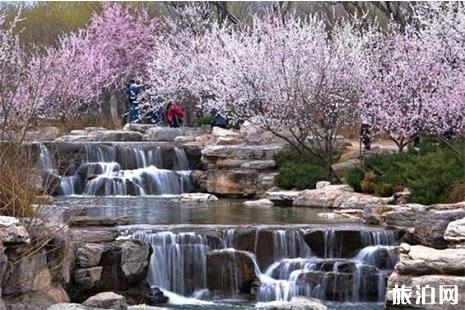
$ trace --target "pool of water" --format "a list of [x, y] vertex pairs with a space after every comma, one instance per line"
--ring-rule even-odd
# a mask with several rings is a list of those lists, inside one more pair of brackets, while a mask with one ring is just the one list
[[176, 197], [66, 197], [58, 198], [54, 202], [54, 206], [66, 208], [71, 210], [85, 208], [86, 215], [108, 217], [127, 216], [131, 224], [217, 224], [221, 225], [260, 224], [294, 224], [298, 223], [313, 224], [320, 224], [340, 222], [347, 222], [350, 220], [339, 220], [329, 219], [319, 216], [318, 213], [329, 212], [328, 209], [306, 208], [266, 207], [248, 207], [242, 205], [243, 200], [226, 199], [205, 203], [195, 203], [179, 202]]

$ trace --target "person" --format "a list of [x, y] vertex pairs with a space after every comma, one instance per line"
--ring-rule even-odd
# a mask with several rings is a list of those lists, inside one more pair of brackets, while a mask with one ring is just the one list
[[166, 116], [166, 120], [169, 126], [173, 128], [177, 128], [182, 126], [184, 116], [184, 112], [182, 108], [179, 104], [175, 103], [169, 103], [167, 106], [166, 111], [167, 115]]
[[364, 151], [369, 151], [371, 148], [371, 131], [373, 124], [373, 118], [370, 112], [368, 107], [367, 107], [361, 111], [361, 126], [360, 135], [361, 143], [362, 141], [364, 147]]
[[128, 104], [127, 123], [132, 123], [137, 121], [139, 117], [138, 108], [138, 99], [140, 92], [140, 86], [137, 84], [135, 80], [131, 80], [128, 86], [127, 85]]
[[213, 127], [227, 128], [227, 120], [219, 113], [217, 109], [213, 109], [209, 112], [212, 116], [213, 117], [211, 123], [210, 121], [210, 125], [213, 129]]

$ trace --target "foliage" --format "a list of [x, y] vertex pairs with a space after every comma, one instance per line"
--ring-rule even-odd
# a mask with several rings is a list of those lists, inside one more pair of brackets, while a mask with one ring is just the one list
[[[444, 146], [435, 145], [430, 152], [418, 152], [412, 151], [383, 156], [371, 156], [367, 157], [362, 168], [364, 172], [364, 176], [358, 187], [356, 178], [360, 179], [360, 168], [356, 168], [349, 170], [348, 175], [354, 175], [351, 179], [351, 185], [357, 190], [370, 193], [374, 193], [381, 196], [390, 196], [395, 191], [407, 187], [412, 193], [413, 202], [425, 204], [443, 203], [449, 201], [460, 199], [463, 186], [455, 185], [458, 182], [463, 182], [465, 175], [465, 161], [448, 147]], [[460, 154], [465, 154], [465, 142], [454, 144], [454, 147], [460, 151]], [[431, 141], [431, 146], [434, 145]]]
[[300, 189], [315, 188], [316, 182], [320, 181], [325, 179], [326, 175], [325, 170], [320, 166], [311, 163], [293, 162], [286, 162], [279, 168], [279, 172], [276, 177], [276, 181], [279, 187], [286, 189], [291, 189], [295, 188]]
[[361, 183], [363, 180], [365, 175], [365, 171], [362, 169], [357, 167], [347, 171], [346, 177], [346, 181], [354, 190], [358, 192], [362, 192]]
[[214, 116], [210, 114], [209, 114], [207, 115], [206, 115], [199, 117], [195, 120], [195, 122], [198, 126], [205, 125], [210, 125], [214, 118]]
[[278, 168], [278, 174], [276, 177], [276, 182], [279, 187], [286, 189], [299, 188], [297, 189], [314, 188], [317, 181], [326, 179], [324, 163], [319, 158], [308, 152], [301, 153], [291, 149], [285, 149], [277, 154], [274, 159]]

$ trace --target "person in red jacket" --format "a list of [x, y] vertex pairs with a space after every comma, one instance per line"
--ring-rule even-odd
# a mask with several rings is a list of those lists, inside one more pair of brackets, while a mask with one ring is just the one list
[[166, 120], [170, 127], [176, 128], [181, 126], [183, 122], [184, 114], [184, 112], [182, 108], [179, 104], [175, 103], [174, 104], [170, 103], [169, 103], [166, 110], [167, 115]]

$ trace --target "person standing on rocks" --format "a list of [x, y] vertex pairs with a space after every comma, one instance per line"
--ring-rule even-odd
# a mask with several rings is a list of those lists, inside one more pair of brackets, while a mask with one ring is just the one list
[[131, 80], [127, 88], [128, 102], [127, 123], [132, 123], [138, 121], [139, 118], [138, 105], [139, 102], [138, 99], [140, 92], [140, 87], [136, 82], [135, 80]]
[[166, 109], [167, 113], [166, 119], [169, 126], [173, 128], [177, 128], [182, 126], [183, 122], [184, 114], [183, 108], [177, 103], [169, 103]]

